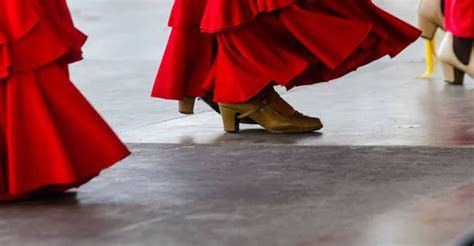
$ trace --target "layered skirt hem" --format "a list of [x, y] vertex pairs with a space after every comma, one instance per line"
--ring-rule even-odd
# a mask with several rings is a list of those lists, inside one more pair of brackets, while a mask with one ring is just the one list
[[212, 95], [215, 101], [226, 103], [236, 103], [245, 101], [253, 97], [269, 84], [283, 85], [288, 89], [298, 86], [307, 85], [333, 80], [353, 71], [386, 55], [394, 57], [419, 37], [421, 32], [382, 10], [369, 1], [350, 0], [341, 2], [329, 0], [308, 1], [294, 0], [253, 0], [241, 1], [209, 0], [202, 8], [202, 13], [184, 8], [183, 1], [176, 1], [169, 23], [173, 28], [157, 77], [152, 96], [169, 99], [180, 99], [184, 96]]
[[[80, 186], [99, 174], [104, 169], [126, 157], [130, 153], [126, 147], [71, 82], [69, 78], [68, 64], [81, 59], [81, 47], [87, 38], [74, 27], [64, 0], [46, 0], [40, 1], [12, 0], [2, 2], [7, 8], [0, 8], [0, 19], [8, 15], [9, 22], [2, 22], [0, 40], [0, 201], [16, 200], [27, 198], [31, 195], [60, 192]], [[4, 10], [15, 10], [16, 12], [3, 13]]]

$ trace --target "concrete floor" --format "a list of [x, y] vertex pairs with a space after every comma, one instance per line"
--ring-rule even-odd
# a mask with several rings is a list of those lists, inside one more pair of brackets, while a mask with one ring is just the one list
[[[321, 117], [327, 127], [320, 133], [297, 135], [270, 135], [258, 127], [245, 127], [241, 134], [227, 134], [222, 131], [219, 116], [200, 103], [194, 116], [182, 116], [177, 113], [175, 102], [153, 99], [148, 96], [167, 38], [166, 20], [172, 0], [83, 0], [70, 2], [77, 25], [90, 36], [85, 52], [86, 60], [72, 67], [74, 81], [134, 152], [133, 156], [74, 193], [53, 197], [42, 197], [26, 202], [0, 205], [0, 246], [33, 245], [88, 245], [231, 246], [337, 246], [341, 245], [380, 246], [422, 246], [455, 245], [468, 237], [474, 225], [474, 81], [467, 78], [465, 86], [446, 86], [439, 75], [428, 81], [414, 79], [423, 71], [423, 42], [416, 43], [394, 60], [383, 59], [337, 81], [283, 92], [286, 99], [302, 112]], [[416, 0], [380, 0], [375, 2], [409, 22], [414, 23]]]
[[0, 212], [3, 225], [0, 230], [0, 245], [89, 245], [230, 246], [254, 245], [285, 246], [336, 246], [343, 245], [366, 246], [433, 246], [450, 245], [468, 231], [474, 220], [474, 181], [472, 169], [473, 148], [351, 147], [277, 146], [265, 145], [207, 145], [132, 144], [135, 155], [120, 165], [109, 170], [76, 193], [1, 206]]

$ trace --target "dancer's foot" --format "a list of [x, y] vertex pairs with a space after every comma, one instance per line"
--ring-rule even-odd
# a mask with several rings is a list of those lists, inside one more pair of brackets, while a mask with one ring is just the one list
[[[183, 99], [179, 101], [179, 112], [183, 114], [187, 114], [189, 115], [194, 114], [194, 109], [196, 97], [184, 97]], [[220, 114], [220, 112], [219, 105], [211, 99], [207, 97], [200, 97], [199, 99], [206, 103], [207, 105], [217, 113]], [[240, 119], [242, 124], [257, 124], [256, 122], [251, 119], [247, 118]]]
[[312, 132], [321, 129], [323, 126], [320, 119], [306, 116], [296, 111], [273, 90], [270, 90], [244, 103], [232, 104], [227, 104], [223, 103], [219, 104], [220, 110], [222, 115], [225, 131], [230, 132], [238, 132], [240, 120], [243, 118], [250, 118], [270, 132], [275, 133], [299, 133]]

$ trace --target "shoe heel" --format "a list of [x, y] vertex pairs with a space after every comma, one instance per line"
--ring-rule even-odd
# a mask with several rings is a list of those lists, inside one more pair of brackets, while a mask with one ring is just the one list
[[221, 114], [223, 121], [224, 130], [231, 133], [235, 133], [239, 131], [239, 125], [240, 121], [238, 118], [239, 112], [229, 109], [225, 107], [219, 106]]
[[442, 62], [442, 66], [443, 70], [444, 78], [447, 83], [455, 85], [462, 85], [464, 81], [465, 74], [466, 73], [444, 62]]
[[179, 102], [179, 112], [183, 114], [193, 114], [194, 112], [194, 107], [196, 98], [194, 97], [184, 97], [182, 101], [181, 99]]
[[434, 49], [435, 51], [435, 41], [433, 40], [425, 40], [425, 59], [426, 69], [425, 71], [422, 75], [417, 78], [422, 79], [429, 79], [432, 75], [434, 72], [434, 68], [436, 55]]
[[422, 32], [422, 37], [426, 39], [431, 40], [434, 38], [436, 31], [438, 28], [438, 26], [429, 19], [421, 15], [419, 15], [418, 20], [418, 26], [419, 28]]
[[206, 103], [209, 107], [217, 113], [220, 114], [219, 105], [210, 98], [208, 97], [200, 97], [199, 99]]

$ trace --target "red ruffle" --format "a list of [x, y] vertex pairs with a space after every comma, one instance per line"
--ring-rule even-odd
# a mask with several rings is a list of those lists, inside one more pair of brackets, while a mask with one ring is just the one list
[[8, 22], [2, 22], [1, 29], [3, 40], [0, 44], [0, 195], [0, 201], [21, 199], [39, 193], [59, 192], [75, 188], [96, 176], [104, 169], [126, 157], [129, 153], [126, 147], [69, 80], [68, 63], [81, 59], [81, 47], [85, 41], [85, 36], [74, 27], [65, 0], [0, 0], [3, 10], [16, 10], [8, 13]]
[[174, 28], [181, 29], [185, 29], [195, 27], [200, 27], [201, 23], [208, 0], [175, 0], [170, 16], [169, 21], [169, 26]]
[[69, 80], [67, 71], [64, 66], [53, 63], [32, 71], [16, 74], [0, 82], [0, 124], [1, 128], [0, 137], [0, 150], [1, 154], [0, 165], [0, 200], [10, 197], [24, 196], [47, 187], [52, 187], [65, 189], [74, 188], [90, 178], [99, 174], [99, 172], [127, 156], [129, 152], [112, 131]]
[[[206, 32], [213, 33], [222, 31], [226, 31], [238, 28], [253, 22], [260, 13], [270, 12], [294, 5], [299, 0], [240, 0], [236, 1], [222, 0], [209, 0], [201, 24], [201, 29]], [[224, 10], [232, 10], [232, 14], [227, 11]]]
[[[230, 103], [243, 102], [253, 97], [270, 84], [279, 84], [288, 88], [328, 81], [342, 76], [386, 55], [395, 56], [419, 37], [420, 31], [380, 9], [368, 0], [348, 0], [344, 1], [324, 0], [243, 0], [239, 1], [217, 0], [195, 1], [207, 7], [201, 22], [201, 29], [208, 33], [199, 33], [197, 18], [191, 22], [173, 22], [177, 26], [186, 27], [189, 29], [173, 29], [156, 81], [152, 96], [169, 99], [180, 99], [184, 96], [201, 96], [207, 93], [213, 95], [216, 101]], [[182, 1], [178, 9], [173, 10], [175, 16], [201, 16], [202, 7], [185, 9]]]
[[[251, 22], [261, 13], [274, 11], [294, 4], [299, 0], [248, 0], [244, 1], [240, 0], [233, 1], [223, 0], [175, 0], [170, 16], [169, 23], [169, 27], [184, 29], [194, 27], [198, 27], [202, 30], [210, 33], [234, 29]], [[232, 10], [232, 15], [227, 12], [221, 10]]]
[[40, 20], [43, 15], [43, 9], [40, 3], [36, 0], [24, 0], [20, 1], [16, 0], [0, 0], [0, 44], [13, 41], [23, 36], [33, 28]]
[[[1, 1], [5, 8], [0, 10], [0, 16], [6, 20], [2, 22], [0, 44], [0, 78], [6, 78], [11, 73], [31, 70], [58, 60], [60, 59], [67, 63], [76, 61], [81, 59], [81, 47], [85, 42], [86, 36], [76, 29], [73, 25], [68, 11], [66, 5], [59, 1], [46, 0], [39, 5], [38, 1], [32, 1], [28, 0], [24, 2], [16, 0]], [[58, 12], [63, 14], [58, 16]]]
[[213, 37], [209, 35], [203, 35], [197, 27], [184, 30], [180, 28], [173, 29], [170, 36], [167, 48], [163, 56], [164, 63], [160, 67], [158, 74], [159, 79], [155, 83], [153, 91], [153, 95], [159, 97], [167, 99], [182, 99], [185, 95], [204, 96], [208, 93], [203, 87], [203, 83], [208, 76], [214, 60], [214, 52], [215, 46]]
[[456, 36], [466, 38], [474, 38], [474, 0], [446, 0], [446, 28]]

